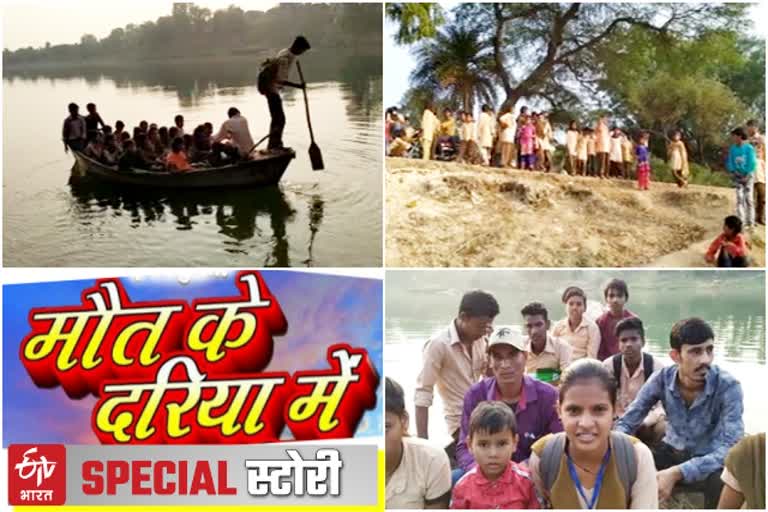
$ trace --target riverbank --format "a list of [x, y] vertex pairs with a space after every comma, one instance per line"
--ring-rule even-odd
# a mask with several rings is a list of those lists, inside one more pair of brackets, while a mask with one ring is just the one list
[[[682, 189], [670, 183], [652, 183], [648, 192], [636, 191], [636, 181], [610, 180], [429, 161], [388, 158], [386, 178], [387, 246], [386, 266], [423, 267], [633, 267], [639, 266], [706, 267], [703, 255], [709, 242], [720, 232], [723, 218], [735, 211], [735, 194], [731, 188], [695, 185]], [[765, 266], [765, 234], [762, 228], [748, 235], [754, 266]]]

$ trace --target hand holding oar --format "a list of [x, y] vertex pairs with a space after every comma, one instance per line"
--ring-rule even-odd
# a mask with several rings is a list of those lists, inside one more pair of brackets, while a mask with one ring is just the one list
[[314, 139], [310, 116], [306, 89], [306, 85], [299, 61], [297, 59], [296, 63], [299, 76], [301, 81], [305, 104], [306, 115], [311, 139], [311, 144], [309, 150], [309, 155], [313, 170], [324, 170], [324, 165], [320, 149], [315, 142]]

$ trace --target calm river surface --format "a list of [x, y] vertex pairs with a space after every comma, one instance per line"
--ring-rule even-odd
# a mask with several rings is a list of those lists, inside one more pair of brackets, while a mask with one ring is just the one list
[[337, 59], [330, 63], [319, 58], [303, 61], [316, 140], [323, 153], [326, 170], [313, 173], [307, 153], [310, 142], [300, 90], [287, 91], [283, 97], [287, 120], [284, 142], [298, 153], [277, 188], [244, 190], [179, 191], [121, 190], [90, 184], [74, 186], [67, 184], [74, 159], [62, 150], [61, 127], [69, 101], [76, 101], [84, 114], [86, 102], [95, 102], [107, 125], [121, 118], [129, 131], [142, 119], [171, 127], [175, 114], [183, 114], [188, 133], [197, 125], [210, 120], [217, 131], [230, 106], [237, 106], [248, 120], [254, 141], [268, 133], [269, 117], [265, 98], [255, 89], [258, 62], [245, 60], [227, 63], [155, 64], [132, 68], [113, 68], [27, 73], [6, 72], [3, 81], [4, 105], [3, 169], [4, 173], [4, 265], [16, 266], [380, 266], [382, 249], [381, 112], [381, 57]]
[[[601, 314], [602, 285], [614, 276], [628, 282], [630, 297], [627, 307], [642, 319], [646, 328], [646, 349], [669, 364], [669, 329], [679, 319], [697, 315], [708, 321], [716, 333], [715, 362], [740, 380], [745, 394], [745, 428], [752, 433], [765, 431], [768, 418], [762, 395], [766, 371], [765, 345], [766, 333], [764, 276], [762, 272], [670, 271], [477, 271], [465, 271], [388, 271], [386, 275], [386, 325], [384, 358], [386, 375], [402, 384], [406, 394], [406, 404], [413, 418], [413, 391], [421, 363], [421, 348], [432, 333], [446, 326], [455, 317], [462, 294], [471, 289], [483, 289], [493, 294], [499, 303], [501, 311], [494, 325], [521, 325], [520, 311], [527, 302], [540, 301], [547, 307], [553, 322], [567, 315], [559, 297], [568, 285], [582, 286], [589, 299], [587, 314], [594, 318]], [[430, 436], [449, 442], [439, 397], [435, 392], [435, 402], [430, 410]], [[415, 433], [415, 423], [411, 421], [411, 431]]]

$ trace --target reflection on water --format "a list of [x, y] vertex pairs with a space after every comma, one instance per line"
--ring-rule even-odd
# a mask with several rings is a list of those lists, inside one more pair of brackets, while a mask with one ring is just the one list
[[[59, 137], [68, 102], [96, 103], [107, 125], [123, 119], [129, 132], [141, 119], [171, 126], [176, 113], [185, 116], [185, 129], [210, 121], [217, 130], [229, 107], [236, 105], [247, 119], [255, 141], [270, 130], [266, 100], [255, 88], [260, 59], [231, 58], [217, 61], [158, 63], [142, 62], [134, 65], [5, 72], [4, 81], [4, 212], [3, 255], [6, 266], [168, 266], [191, 265], [216, 266], [381, 266], [382, 199], [381, 174], [381, 58], [317, 53], [302, 59], [316, 139], [325, 159], [325, 171], [313, 172], [308, 157], [309, 140], [302, 92], [287, 88], [283, 95], [287, 123], [283, 141], [297, 152], [278, 188], [265, 190], [156, 191], [115, 189], [107, 185], [66, 184], [73, 157], [64, 154]], [[35, 116], [29, 116], [29, 105], [35, 105]]]
[[[762, 402], [761, 391], [764, 385], [766, 325], [764, 275], [758, 271], [595, 271], [587, 270], [565, 271], [469, 271], [403, 271], [387, 273], [386, 304], [385, 367], [386, 375], [397, 380], [405, 389], [407, 405], [411, 410], [416, 378], [421, 368], [421, 348], [432, 333], [446, 326], [454, 316], [463, 291], [479, 288], [491, 292], [499, 303], [501, 311], [494, 323], [498, 325], [521, 325], [520, 311], [525, 304], [534, 300], [545, 303], [553, 323], [566, 315], [560, 299], [563, 290], [570, 285], [582, 286], [589, 299], [588, 316], [596, 317], [603, 311], [599, 301], [604, 283], [615, 276], [628, 282], [630, 297], [627, 307], [643, 320], [646, 331], [646, 349], [669, 364], [669, 335], [671, 326], [678, 320], [692, 316], [703, 317], [715, 331], [715, 362], [738, 378], [745, 394], [745, 425], [748, 432], [764, 431], [768, 416]], [[448, 441], [439, 395], [435, 394], [435, 402], [430, 411], [430, 437]]]
[[[289, 244], [286, 234], [286, 225], [294, 220], [296, 213], [280, 188], [272, 187], [249, 190], [221, 190], [212, 195], [210, 191], [193, 190], [175, 191], [149, 191], [132, 188], [115, 189], [111, 185], [79, 179], [70, 179], [73, 221], [87, 224], [95, 217], [105, 215], [117, 217], [125, 215], [129, 217], [131, 228], [139, 228], [143, 224], [151, 227], [154, 223], [172, 222], [179, 231], [191, 230], [196, 225], [211, 219], [215, 221], [219, 233], [228, 239], [224, 242], [227, 252], [234, 254], [246, 253], [242, 243], [256, 237], [269, 239], [271, 248], [260, 265], [266, 267], [290, 267]], [[301, 263], [311, 265], [312, 245], [323, 215], [323, 201], [315, 194], [309, 201], [311, 238], [307, 250], [308, 258]], [[268, 219], [268, 234], [264, 232], [267, 227], [257, 219]]]

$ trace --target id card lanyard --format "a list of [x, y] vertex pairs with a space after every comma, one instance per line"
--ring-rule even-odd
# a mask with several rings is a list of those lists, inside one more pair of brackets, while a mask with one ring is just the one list
[[586, 495], [573, 462], [569, 454], [567, 460], [569, 472], [579, 494], [586, 504], [588, 509], [594, 509], [598, 501], [604, 477], [604, 474], [607, 467], [611, 452], [610, 445], [604, 457], [596, 477], [595, 485], [593, 491], [591, 500], [587, 500]]

